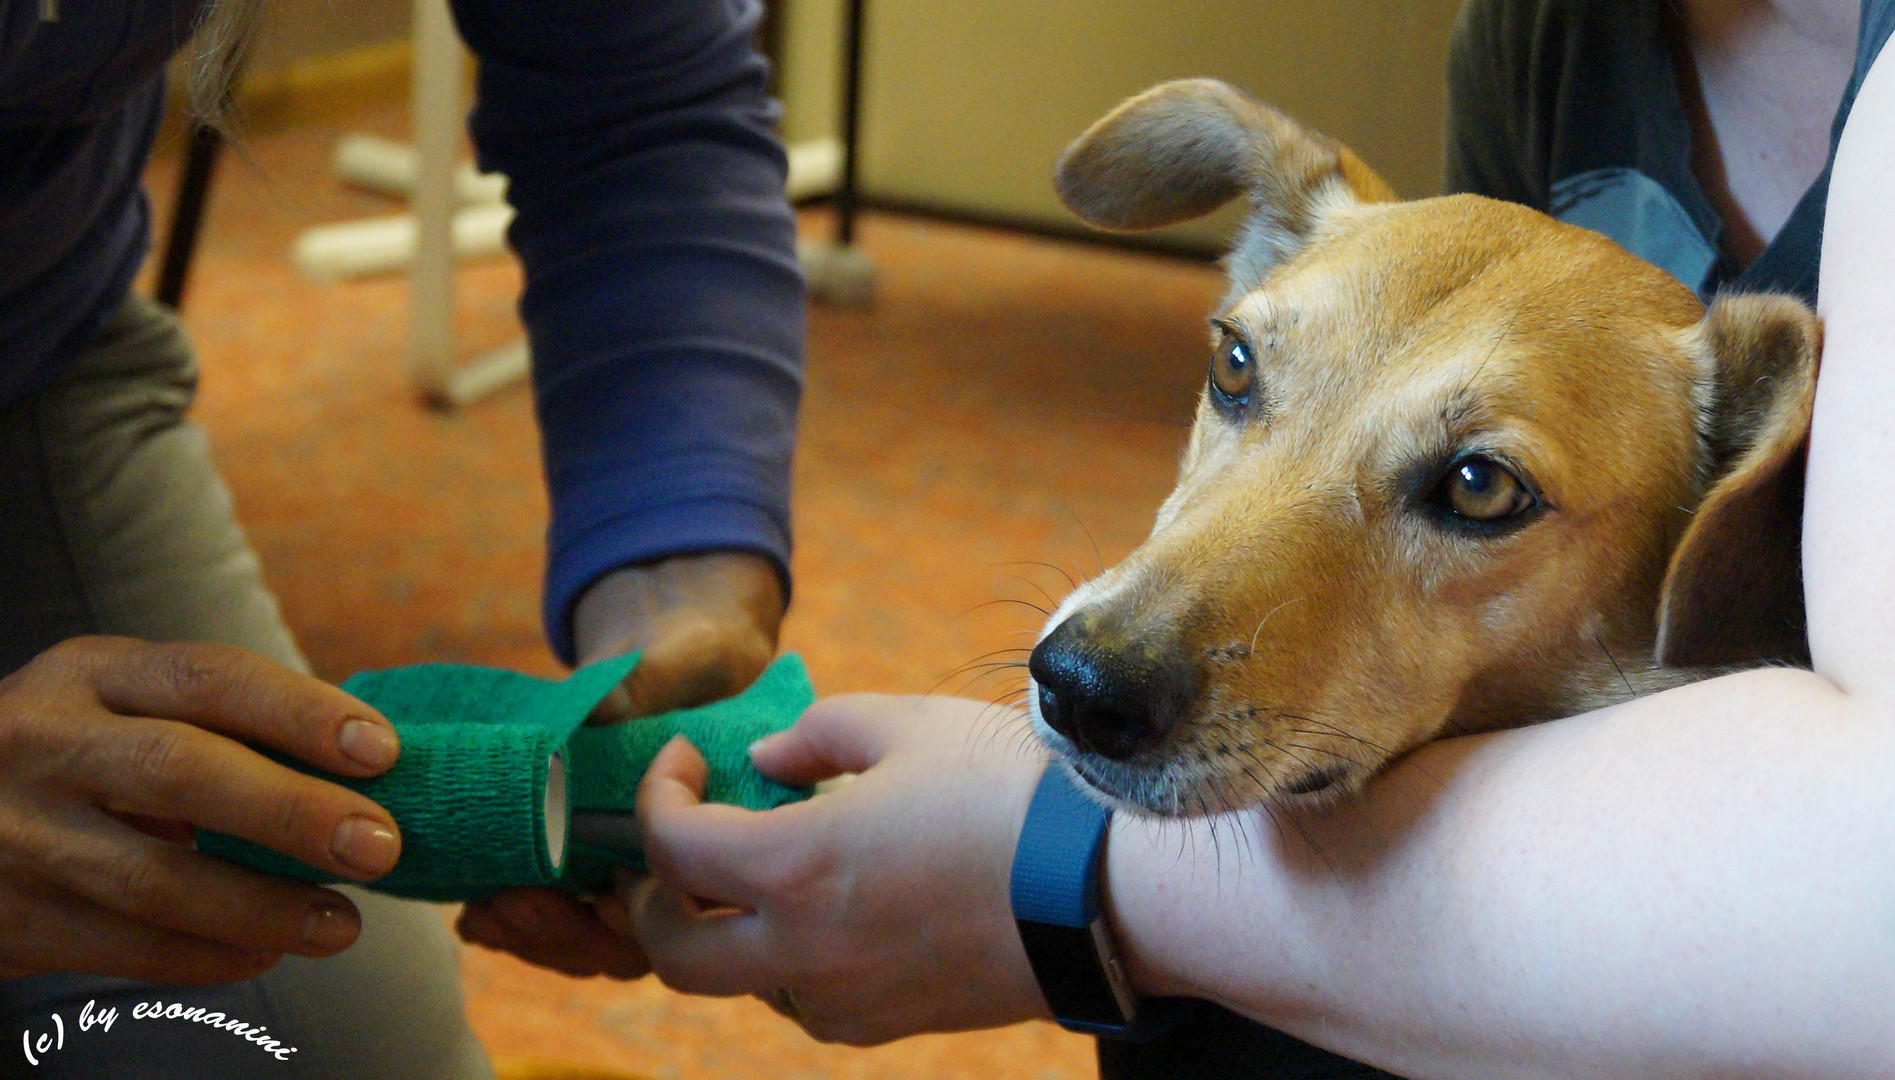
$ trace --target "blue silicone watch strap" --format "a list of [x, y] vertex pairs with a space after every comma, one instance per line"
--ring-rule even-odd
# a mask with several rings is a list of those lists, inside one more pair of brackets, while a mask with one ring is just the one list
[[1052, 764], [1043, 774], [1030, 805], [1013, 861], [1010, 884], [1012, 908], [1021, 939], [1041, 990], [1059, 1023], [1070, 1030], [1113, 1039], [1144, 1041], [1171, 1029], [1190, 1005], [1183, 998], [1138, 999], [1130, 987], [1102, 918], [1100, 865], [1112, 813], [1080, 789], [1064, 768]]
[[1015, 919], [1074, 928], [1086, 928], [1099, 914], [1098, 866], [1110, 819], [1110, 811], [1080, 791], [1060, 765], [1049, 765], [1036, 790], [1017, 847], [1011, 874], [1011, 898]]

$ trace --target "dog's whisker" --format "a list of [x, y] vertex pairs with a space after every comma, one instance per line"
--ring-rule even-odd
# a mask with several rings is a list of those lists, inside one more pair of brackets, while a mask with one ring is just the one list
[[1299, 734], [1324, 735], [1340, 738], [1359, 744], [1379, 754], [1386, 756], [1393, 756], [1393, 751], [1386, 747], [1356, 733], [1339, 726], [1306, 714], [1275, 710], [1274, 714], [1279, 718], [1317, 726], [1322, 730], [1286, 729]]
[[1595, 642], [1604, 654], [1619, 677], [1624, 686], [1628, 696], [1637, 696], [1623, 669], [1596, 631], [1592, 636]]
[[1003, 580], [1018, 581], [1031, 587], [1040, 593], [1040, 594], [1052, 608], [1057, 608], [1059, 602], [1042, 586], [1037, 582], [1022, 575], [1015, 574], [1006, 576]]
[[[982, 658], [976, 658], [947, 672], [936, 686], [969, 672], [995, 667], [1013, 666], [1023, 668], [1027, 665], [1024, 660], [993, 660]], [[1003, 655], [1012, 650], [1003, 650], [997, 653], [984, 654], [985, 658]]]
[[1023, 668], [1025, 665], [1005, 664], [982, 665], [986, 670], [973, 671], [964, 669], [950, 673], [934, 685], [924, 696], [935, 696], [948, 682], [965, 675], [970, 676], [955, 689], [950, 696], [962, 696], [983, 680], [998, 675], [1004, 675], [1010, 666]]
[[[1286, 745], [1316, 752], [1321, 752], [1362, 766], [1367, 763], [1343, 754], [1339, 751], [1325, 746], [1315, 746], [1298, 742], [1291, 742]], [[1333, 737], [1333, 733], [1325, 731], [1300, 729], [1285, 729], [1293, 734], [1314, 736], [1320, 738]], [[1380, 755], [1381, 751], [1360, 739], [1348, 738], [1345, 742], [1362, 746]]]
[[1027, 671], [1027, 664], [1015, 661], [994, 661], [974, 665], [970, 665], [950, 674], [944, 681], [966, 675], [970, 675], [976, 680], [1011, 671]]
[[[1365, 740], [1345, 736], [1346, 741], [1360, 746], [1372, 752], [1378, 757], [1385, 759], [1392, 756]], [[1291, 728], [1285, 730], [1292, 734], [1322, 737], [1337, 737], [1331, 732]], [[1370, 763], [1356, 760], [1355, 764], [1366, 765]], [[1332, 752], [1337, 756], [1343, 756], [1338, 753]]]
[[1063, 500], [1056, 497], [1055, 501], [1079, 527], [1091, 546], [1098, 569], [1094, 576], [1103, 575], [1107, 569], [1104, 563], [1102, 553], [1092, 532], [1080, 516]]
[[1285, 813], [1290, 823], [1302, 840], [1304, 848], [1317, 857], [1339, 885], [1344, 884], [1342, 875], [1293, 810], [1286, 810]]
[[1249, 641], [1247, 648], [1247, 654], [1254, 654], [1255, 646], [1262, 629], [1271, 618], [1285, 607], [1302, 599], [1301, 597], [1293, 597], [1282, 602], [1260, 619]]
[[974, 662], [1008, 654], [1023, 654], [1030, 653], [1031, 649], [1020, 647], [1008, 647], [989, 651], [970, 658]]
[[1051, 618], [1051, 611], [1029, 601], [1016, 598], [999, 598], [977, 604], [963, 612], [963, 616], [991, 607], [1007, 604], [1012, 604], [1029, 608], [1047, 618]]
[[1017, 566], [1028, 566], [1041, 567], [1052, 570], [1065, 578], [1069, 590], [1078, 588], [1078, 580], [1065, 569], [1055, 564], [1036, 560], [1011, 560], [994, 564], [998, 567]]
[[984, 748], [990, 748], [996, 745], [996, 740], [1005, 735], [1014, 741], [1008, 748], [1011, 752], [1019, 753], [1030, 749], [1032, 743], [1037, 743], [1025, 725], [1008, 723], [1010, 710], [1004, 704], [994, 703], [985, 708], [976, 718], [975, 730], [985, 733], [980, 745]]

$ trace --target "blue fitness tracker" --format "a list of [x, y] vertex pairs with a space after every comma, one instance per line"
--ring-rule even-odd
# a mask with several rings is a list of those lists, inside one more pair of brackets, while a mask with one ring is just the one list
[[1036, 789], [1023, 826], [1011, 869], [1011, 906], [1025, 951], [1045, 998], [1061, 1027], [1085, 1034], [1140, 1041], [1160, 1035], [1175, 1023], [1187, 999], [1140, 999], [1133, 990], [1103, 916], [1099, 878], [1111, 812], [1081, 791], [1062, 766], [1048, 766]]

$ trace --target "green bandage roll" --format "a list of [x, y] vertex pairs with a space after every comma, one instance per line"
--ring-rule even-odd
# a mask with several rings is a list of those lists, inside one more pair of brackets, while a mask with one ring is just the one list
[[636, 788], [655, 756], [674, 735], [682, 734], [702, 753], [708, 766], [705, 800], [761, 810], [808, 798], [814, 789], [782, 785], [760, 775], [750, 763], [747, 747], [758, 739], [787, 727], [816, 699], [801, 658], [791, 654], [772, 664], [746, 692], [726, 701], [620, 724], [583, 726], [571, 738], [570, 786], [575, 822], [564, 882], [581, 892], [609, 892], [614, 863], [642, 870], [645, 862], [637, 849], [633, 814]]
[[[631, 814], [636, 785], [665, 741], [681, 730], [697, 744], [712, 768], [708, 798], [761, 809], [806, 797], [810, 792], [765, 781], [749, 764], [747, 746], [758, 737], [788, 727], [815, 697], [799, 657], [780, 657], [747, 693], [712, 706], [609, 725], [580, 727], [593, 709], [636, 666], [636, 655], [590, 665], [558, 683], [500, 670], [460, 665], [424, 665], [358, 674], [342, 687], [381, 711], [401, 735], [402, 752], [395, 766], [381, 776], [365, 780], [324, 776], [363, 793], [389, 810], [402, 832], [403, 850], [398, 866], [366, 887], [393, 895], [437, 901], [476, 900], [508, 887], [558, 885], [595, 892], [608, 887], [613, 863], [638, 861], [634, 844], [579, 845], [569, 842], [573, 813], [581, 809], [610, 821]], [[246, 841], [200, 830], [198, 849], [249, 867], [322, 884], [347, 880]]]

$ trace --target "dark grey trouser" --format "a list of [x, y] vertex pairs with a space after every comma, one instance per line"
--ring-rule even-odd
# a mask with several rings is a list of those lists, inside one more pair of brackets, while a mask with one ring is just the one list
[[[133, 298], [122, 307], [55, 385], [0, 416], [0, 675], [13, 671], [53, 643], [79, 634], [108, 633], [158, 640], [206, 640], [235, 644], [307, 670], [238, 524], [201, 430], [184, 419], [196, 382], [195, 360], [174, 318], [154, 304]], [[365, 920], [362, 938], [345, 953], [323, 960], [290, 957], [256, 980], [219, 987], [167, 987], [118, 979], [59, 974], [0, 982], [0, 1077], [229, 1080], [280, 1077], [367, 1080], [492, 1080], [492, 1071], [464, 1019], [455, 942], [436, 908], [348, 889]], [[198, 1020], [133, 1018], [134, 1007], [151, 1002], [203, 1009]], [[79, 1026], [88, 1001], [94, 1014], [116, 1007], [113, 1025]], [[268, 1028], [252, 1039], [202, 1018], [220, 1012], [226, 1024]], [[285, 1062], [261, 1047], [267, 1037], [295, 1050]], [[41, 1036], [53, 1037], [50, 1050], [33, 1054]]]
[[1391, 1074], [1316, 1047], [1227, 1010], [1204, 1003], [1167, 1034], [1144, 1044], [1100, 1040], [1099, 1055], [1101, 1080], [1398, 1080]]

